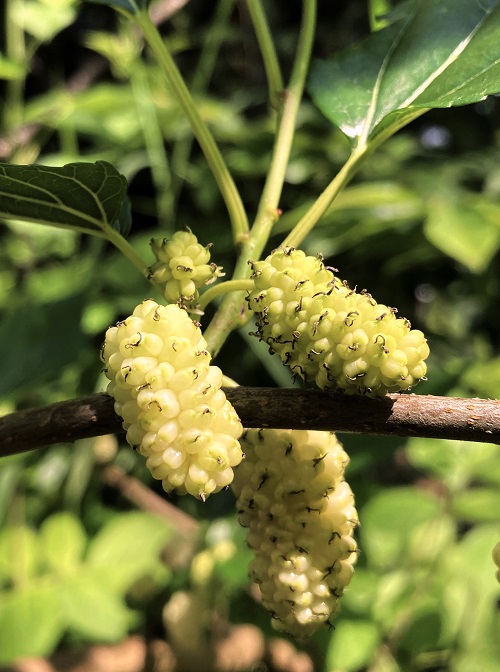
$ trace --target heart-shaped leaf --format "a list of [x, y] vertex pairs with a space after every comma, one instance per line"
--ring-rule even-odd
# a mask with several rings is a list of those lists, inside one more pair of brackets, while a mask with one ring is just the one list
[[116, 228], [117, 222], [123, 231], [129, 227], [130, 214], [125, 205], [126, 201], [127, 180], [110, 164], [101, 160], [96, 163], [73, 163], [60, 167], [53, 167], [38, 165], [23, 166], [0, 163], [0, 218], [15, 219], [66, 228], [95, 235], [106, 236], [106, 229]]
[[309, 88], [315, 102], [321, 111], [349, 137], [354, 146], [364, 145], [381, 133], [391, 134], [427, 109], [464, 105], [484, 99], [486, 95], [500, 92], [500, 0], [417, 0], [409, 5], [405, 17], [325, 61], [318, 61], [313, 65]]

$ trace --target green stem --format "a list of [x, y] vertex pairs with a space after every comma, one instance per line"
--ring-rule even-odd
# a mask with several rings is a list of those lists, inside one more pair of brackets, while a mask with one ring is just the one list
[[141, 256], [136, 251], [125, 238], [116, 231], [110, 227], [107, 227], [104, 233], [105, 237], [118, 249], [122, 252], [125, 256], [139, 271], [143, 276], [151, 282], [160, 293], [163, 293], [161, 286], [150, 279], [149, 274], [148, 265]]
[[[234, 0], [220, 0], [211, 25], [207, 31], [194, 75], [190, 87], [192, 94], [201, 97], [206, 91], [212, 77], [221, 44], [220, 36], [225, 28], [234, 5]], [[180, 140], [174, 144], [171, 156], [172, 173], [175, 178], [173, 185], [175, 203], [174, 210], [178, 202], [184, 185], [188, 162], [193, 142], [192, 135]]]
[[[302, 20], [296, 56], [289, 85], [283, 96], [283, 106], [271, 162], [255, 221], [248, 238], [244, 243], [232, 279], [248, 278], [251, 271], [248, 264], [249, 260], [259, 258], [269, 238], [272, 228], [278, 217], [277, 209], [283, 186], [294, 135], [297, 115], [302, 96], [310, 61], [315, 29], [316, 13], [316, 0], [303, 0]], [[243, 292], [233, 292], [223, 300], [216, 314], [204, 333], [210, 351], [215, 357], [231, 330], [242, 326], [247, 322], [251, 315], [246, 306]]]
[[[5, 98], [3, 108], [3, 123], [4, 131], [8, 132], [21, 125], [23, 120], [25, 76], [19, 79], [6, 80], [5, 85]], [[19, 63], [28, 63], [26, 48], [25, 35], [22, 28], [19, 27], [13, 17], [13, 6], [17, 0], [8, 0], [5, 10], [5, 51], [7, 58]]]
[[358, 170], [362, 162], [382, 144], [403, 127], [427, 111], [426, 109], [417, 110], [391, 126], [371, 140], [366, 139], [361, 141], [353, 150], [348, 159], [339, 172], [281, 244], [287, 247], [297, 247], [304, 239], [329, 208], [334, 200], [347, 184]]
[[279, 98], [284, 88], [281, 71], [269, 26], [260, 0], [247, 0], [247, 7], [252, 21], [263, 60], [267, 79], [269, 100], [272, 107], [276, 109], [280, 108], [280, 102]]
[[172, 90], [188, 119], [194, 134], [198, 141], [221, 192], [230, 216], [235, 242], [239, 243], [245, 236], [248, 230], [248, 221], [240, 195], [237, 189], [211, 133], [201, 116], [196, 105], [166, 45], [149, 15], [146, 11], [141, 11], [131, 16], [132, 20], [140, 27]]
[[172, 221], [173, 205], [170, 168], [165, 150], [165, 145], [147, 75], [146, 69], [141, 61], [132, 66], [130, 73], [130, 81], [140, 121], [151, 172], [157, 195], [158, 218], [161, 228], [173, 231]]
[[201, 310], [204, 310], [209, 303], [216, 298], [231, 292], [246, 290], [253, 290], [254, 284], [252, 280], [244, 278], [245, 279], [235, 279], [223, 282], [217, 285], [211, 287], [202, 294], [199, 301], [199, 306]]
[[358, 169], [361, 162], [366, 157], [366, 149], [354, 149], [347, 161], [339, 172], [285, 239], [281, 245], [288, 247], [298, 247], [315, 225], [328, 209], [335, 198], [347, 184]]

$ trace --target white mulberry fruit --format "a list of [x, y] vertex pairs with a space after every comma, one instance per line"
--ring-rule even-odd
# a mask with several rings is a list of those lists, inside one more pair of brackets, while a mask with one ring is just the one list
[[412, 329], [408, 320], [395, 317], [395, 309], [377, 303], [369, 293], [352, 290], [324, 265], [321, 257], [306, 256], [304, 252], [290, 248], [278, 248], [263, 261], [252, 262], [254, 289], [248, 296], [249, 307], [257, 314], [258, 336], [269, 345], [271, 352], [279, 354], [283, 363], [289, 366], [294, 374], [307, 381], [315, 381], [319, 387], [373, 396], [383, 396], [389, 391], [408, 390], [425, 376], [429, 349], [423, 332]]
[[147, 465], [154, 478], [161, 480], [167, 492], [188, 493], [204, 500], [208, 495], [229, 485], [233, 478], [233, 468], [242, 460], [242, 453], [238, 440], [242, 432], [241, 424], [234, 409], [221, 389], [222, 373], [218, 367], [210, 365], [211, 358], [200, 330], [183, 309], [176, 305], [161, 306], [150, 299], [138, 305], [130, 317], [107, 330], [102, 356], [106, 366], [106, 375], [110, 380], [107, 392], [115, 398], [115, 411], [122, 419], [128, 442], [147, 458]]
[[167, 301], [189, 306], [195, 304], [198, 297], [198, 288], [213, 282], [222, 275], [221, 268], [214, 263], [210, 263], [210, 246], [204, 246], [199, 243], [196, 236], [189, 230], [175, 232], [171, 239], [151, 239], [151, 246], [157, 261], [149, 269], [149, 278], [163, 287], [164, 295]]
[[248, 528], [247, 541], [256, 555], [250, 566], [250, 575], [260, 586], [264, 606], [271, 612], [273, 626], [297, 637], [308, 636], [334, 616], [338, 609], [338, 600], [352, 577], [358, 549], [352, 534], [358, 520], [351, 489], [343, 477], [349, 458], [333, 433], [321, 431], [283, 430], [247, 430], [241, 441], [246, 458], [236, 471], [232, 487], [236, 495], [240, 523]]

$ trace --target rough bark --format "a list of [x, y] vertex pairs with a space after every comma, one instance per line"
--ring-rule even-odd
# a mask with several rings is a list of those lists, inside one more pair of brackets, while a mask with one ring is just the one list
[[[389, 395], [382, 399], [348, 396], [312, 390], [237, 387], [225, 389], [226, 395], [234, 406], [245, 427], [268, 427], [294, 429], [311, 429], [400, 436], [409, 436], [500, 443], [500, 401], [485, 399], [468, 399], [422, 395]], [[122, 431], [120, 420], [114, 412], [112, 399], [107, 394], [96, 394], [85, 397], [56, 403], [45, 407], [20, 411], [0, 418], [0, 456], [14, 454], [55, 444]]]

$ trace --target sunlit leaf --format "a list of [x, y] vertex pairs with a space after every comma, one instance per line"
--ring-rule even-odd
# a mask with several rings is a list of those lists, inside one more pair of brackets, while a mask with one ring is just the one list
[[471, 648], [477, 650], [479, 642], [485, 654], [492, 648], [496, 650], [497, 659], [500, 652], [498, 639], [497, 602], [500, 597], [500, 584], [496, 581], [494, 564], [491, 555], [492, 549], [500, 538], [500, 522], [493, 524], [484, 524], [476, 526], [466, 533], [457, 545], [449, 550], [444, 558], [448, 568], [447, 591], [457, 584], [458, 588], [466, 591], [466, 599], [459, 623], [461, 644], [464, 649]]
[[40, 557], [38, 538], [33, 530], [25, 526], [9, 526], [2, 530], [0, 537], [0, 580], [7, 578], [9, 582], [18, 583], [24, 583], [36, 575], [38, 570]]
[[105, 526], [94, 538], [88, 551], [88, 562], [91, 566], [100, 570], [101, 577], [105, 572], [109, 572], [109, 583], [114, 589], [124, 592], [129, 588], [132, 582], [140, 578], [155, 568], [161, 550], [171, 533], [170, 529], [158, 518], [141, 512], [130, 512], [116, 517]]
[[44, 521], [40, 531], [40, 543], [46, 562], [51, 569], [62, 572], [71, 570], [81, 561], [86, 544], [86, 533], [78, 518], [68, 512], [61, 512], [52, 515]]
[[493, 399], [500, 397], [500, 356], [490, 358], [486, 361], [477, 361], [472, 363], [463, 376], [463, 384], [476, 396], [480, 396], [489, 397]]
[[439, 504], [436, 498], [426, 492], [404, 487], [399, 487], [385, 490], [371, 499], [361, 512], [363, 523], [360, 531], [362, 547], [372, 565], [384, 568], [398, 565], [408, 552], [410, 536], [414, 530], [425, 522], [436, 517], [439, 510]]
[[375, 623], [371, 621], [352, 621], [341, 619], [336, 625], [327, 650], [327, 665], [329, 670], [344, 670], [348, 672], [357, 670], [368, 664], [372, 658], [381, 636]]
[[500, 490], [496, 488], [477, 487], [459, 493], [453, 498], [452, 507], [455, 516], [462, 520], [470, 522], [491, 521], [500, 522]]
[[424, 231], [428, 240], [443, 252], [468, 268], [471, 272], [478, 273], [483, 271], [494, 256], [500, 246], [500, 207], [495, 204], [485, 202], [484, 198], [477, 199], [465, 197], [455, 198], [446, 194], [441, 194], [432, 198], [429, 205], [428, 216], [424, 226]]
[[0, 593], [0, 663], [7, 663], [17, 660], [22, 657], [35, 656], [46, 656], [53, 651], [63, 633], [64, 625], [58, 595], [51, 586], [46, 588], [34, 586], [22, 591], [13, 591], [9, 593]]
[[127, 210], [123, 209], [127, 186], [126, 179], [109, 163], [102, 161], [94, 163], [74, 163], [59, 167], [53, 167], [38, 165], [20, 165], [0, 164], [0, 218], [22, 220], [40, 224], [62, 227], [96, 235], [105, 235], [107, 228], [113, 227], [118, 217], [123, 227], [128, 227]]
[[327, 60], [316, 62], [313, 67], [309, 87], [315, 102], [321, 111], [349, 137], [353, 145], [366, 142], [385, 130], [390, 133], [399, 128], [426, 109], [463, 105], [482, 100], [486, 95], [500, 92], [500, 44], [498, 37], [500, 26], [500, 8], [498, 0], [419, 0], [413, 4], [404, 18]]
[[427, 471], [441, 478], [449, 487], [453, 489], [466, 483], [471, 477], [478, 465], [482, 465], [486, 462], [499, 460], [499, 447], [493, 444], [470, 442], [454, 441], [450, 440], [445, 442], [435, 439], [411, 438], [407, 446], [407, 456], [411, 464], [417, 468]]
[[83, 573], [67, 580], [61, 590], [65, 618], [68, 627], [77, 633], [98, 641], [116, 641], [122, 638], [127, 632], [132, 614], [121, 599], [110, 589], [106, 582], [97, 577], [87, 573]]
[[12, 20], [25, 31], [36, 38], [40, 42], [46, 42], [52, 39], [55, 35], [68, 26], [74, 21], [76, 14], [77, 2], [73, 0], [28, 0], [22, 3], [13, 3], [10, 9]]

